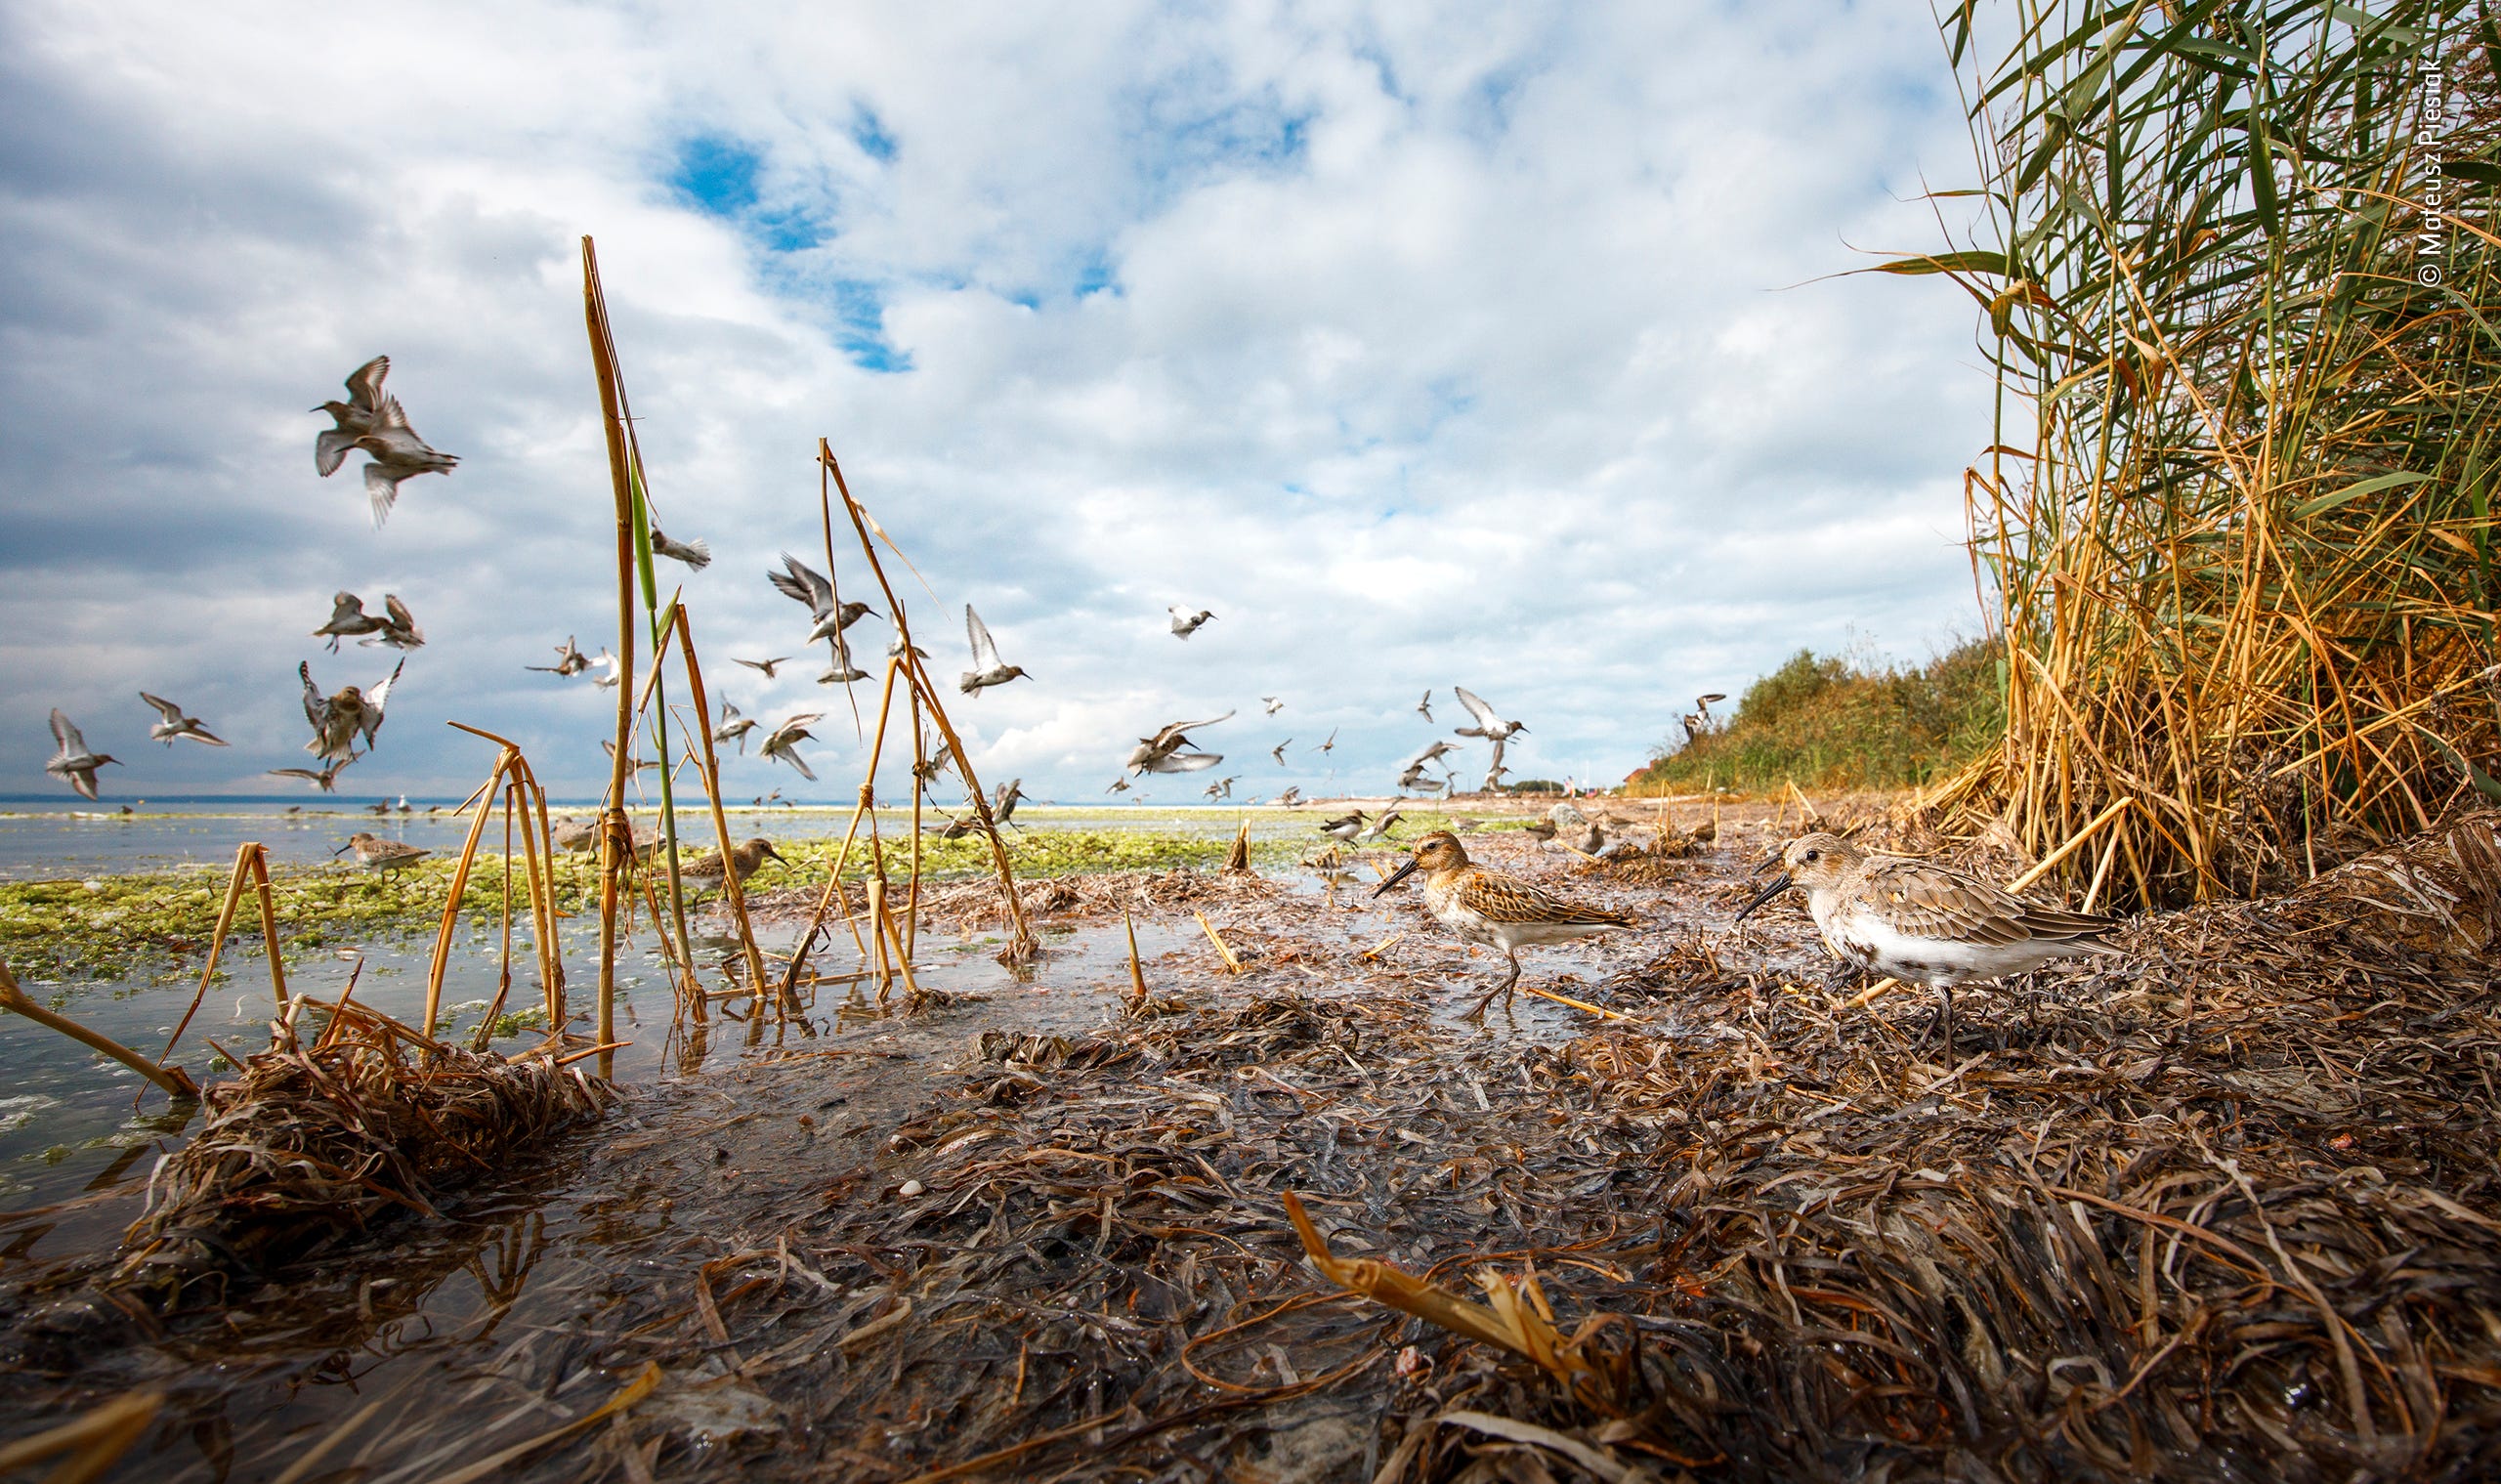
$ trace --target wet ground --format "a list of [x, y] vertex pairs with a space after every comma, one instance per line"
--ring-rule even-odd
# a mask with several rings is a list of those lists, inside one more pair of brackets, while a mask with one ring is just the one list
[[[954, 986], [911, 1013], [866, 1014], [823, 991], [810, 1038], [716, 1024], [703, 1073], [642, 1085], [621, 1109], [447, 1206], [198, 1312], [139, 1318], [20, 1270], [0, 1312], [16, 1377], [0, 1393], [0, 1439], [135, 1390], [167, 1398], [116, 1476], [188, 1479], [687, 1478], [1406, 1478], [1674, 1477], [1684, 1467], [1738, 1478], [2473, 1476], [2501, 1453], [2501, 1309], [2488, 1046], [2497, 1044], [2485, 924], [2415, 951], [2366, 934], [2351, 897], [2200, 914], [2134, 932], [2127, 960], [1964, 1005], [1955, 1056], [1920, 1041], [1929, 1007], [1915, 995], [1853, 1007], [1792, 906], [1740, 937], [1724, 928], [1761, 845], [1791, 822], [1729, 816], [1697, 853], [1606, 869], [1513, 836], [1476, 842], [1498, 864], [1641, 915], [1642, 931], [1531, 954], [1527, 981], [1625, 1018], [1525, 997], [1477, 1025], [1459, 1016], [1491, 968], [1443, 938], [1408, 894], [1369, 901], [1376, 864], [1345, 884], [1169, 871], [1031, 891], [1053, 951], [1022, 984], [988, 963], [998, 924], [966, 920]], [[1340, 1257], [1377, 1259], [1483, 1301], [1470, 1270], [1532, 1274], [1585, 1368], [1578, 1381], [1340, 1292], [1311, 1272], [1282, 1205], [1296, 1193]], [[1138, 920], [1150, 1004], [1128, 1006], [1121, 906]], [[2225, 950], [2248, 975], [2200, 965], [2186, 942]], [[2501, 879], [2426, 895], [2500, 903]], [[1245, 964], [1227, 972], [1201, 915]]]

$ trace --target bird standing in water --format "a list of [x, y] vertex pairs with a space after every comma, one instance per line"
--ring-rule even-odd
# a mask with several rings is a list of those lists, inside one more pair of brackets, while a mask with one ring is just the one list
[[1791, 842], [1781, 854], [1782, 872], [1739, 910], [1737, 923], [1793, 885], [1806, 890], [1808, 910], [1825, 944], [1836, 956], [1865, 969], [1937, 990], [1942, 997], [1938, 1017], [1949, 1058], [1953, 1050], [1952, 993], [1957, 984], [1996, 980], [2079, 954], [2114, 951], [2102, 938], [2117, 924], [2109, 917], [2038, 906], [1987, 881], [1923, 860], [1871, 854], [1838, 835], [1817, 831]]
[[1522, 947], [1572, 940], [1611, 929], [1638, 927], [1637, 919], [1612, 910], [1561, 898], [1530, 882], [1472, 863], [1454, 834], [1438, 829], [1418, 840], [1410, 859], [1374, 890], [1376, 898], [1418, 869], [1426, 871], [1425, 899], [1434, 916], [1468, 942], [1500, 949], [1508, 959], [1508, 974], [1470, 1008], [1469, 1019], [1480, 1017], [1498, 996], [1509, 1000], [1522, 971], [1516, 954]]

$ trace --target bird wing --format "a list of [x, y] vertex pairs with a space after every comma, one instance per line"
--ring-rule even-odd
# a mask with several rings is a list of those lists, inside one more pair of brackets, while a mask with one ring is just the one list
[[180, 706], [168, 700], [145, 692], [140, 692], [141, 699], [159, 712], [166, 724], [180, 726], [186, 719]]
[[1568, 925], [1611, 924], [1631, 926], [1632, 921], [1620, 912], [1564, 899], [1518, 878], [1481, 870], [1469, 874], [1461, 885], [1461, 902], [1486, 918], [1496, 922], [1547, 922]]
[[821, 615], [831, 608], [833, 600], [831, 582], [786, 552], [783, 556], [787, 572], [768, 574], [773, 585], [786, 596], [809, 607], [812, 615]]
[[797, 753], [793, 747], [786, 744], [774, 754], [787, 763], [799, 772], [802, 777], [812, 782], [816, 781], [816, 776], [806, 761]]
[[388, 442], [387, 434], [389, 430], [398, 430], [406, 433], [412, 441], [416, 437], [402, 404], [396, 397], [383, 397], [376, 406], [371, 436], [386, 435], [384, 441]]
[[1481, 728], [1498, 728], [1502, 720], [1494, 709], [1484, 700], [1462, 687], [1453, 686], [1453, 692], [1462, 704], [1476, 719]]
[[406, 631], [413, 636], [416, 632], [416, 627], [412, 615], [396, 594], [386, 594], [385, 605], [393, 626]]
[[340, 427], [320, 431], [317, 438], [316, 460], [317, 474], [326, 478], [335, 473], [348, 453], [356, 446], [358, 435]]
[[1160, 730], [1150, 742], [1157, 751], [1167, 751], [1175, 746], [1183, 744], [1186, 734], [1194, 730], [1218, 724], [1236, 715], [1236, 707], [1214, 718], [1172, 723]]
[[1174, 773], [1198, 771], [1217, 765], [1223, 760], [1222, 755], [1203, 752], [1180, 753], [1176, 752], [1153, 759], [1141, 765], [1142, 771], [1160, 773]]
[[319, 782], [321, 775], [308, 769], [291, 767], [278, 769], [266, 770], [268, 776], [298, 778], [312, 782]]
[[2000, 947], [2034, 940], [2061, 940], [2092, 936], [2111, 927], [2111, 919], [2037, 907], [1994, 885], [1918, 860], [1879, 861], [1870, 864], [1864, 885], [1876, 910], [1903, 932], [1916, 937], [1954, 939]]
[[365, 618], [361, 602], [355, 594], [345, 591], [334, 593], [333, 612], [325, 627], [332, 627]]
[[389, 693], [404, 669], [404, 658], [395, 666], [391, 675], [365, 695], [360, 728], [368, 748], [372, 746], [384, 716], [384, 711]]
[[1001, 667], [1001, 663], [996, 644], [989, 630], [969, 603], [966, 607], [967, 629], [972, 655], [972, 662], [976, 672], [985, 672]]
[[399, 480], [379, 463], [368, 462], [364, 471], [364, 482], [374, 526], [378, 529], [385, 523], [395, 504], [399, 488]]
[[324, 728], [330, 705], [309, 674], [309, 661], [299, 663], [299, 674], [303, 687], [303, 705], [309, 722], [318, 732]]
[[344, 383], [355, 405], [370, 412], [378, 408], [383, 399], [382, 387], [390, 368], [390, 360], [387, 355], [375, 357], [349, 374]]
[[64, 756], [75, 756], [85, 754], [87, 749], [79, 730], [59, 708], [53, 708], [50, 714], [50, 724], [52, 732]]

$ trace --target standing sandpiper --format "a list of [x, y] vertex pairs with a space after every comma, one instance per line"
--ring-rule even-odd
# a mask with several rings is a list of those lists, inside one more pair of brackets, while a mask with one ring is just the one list
[[388, 877], [398, 869], [413, 864], [430, 853], [427, 849], [409, 845], [403, 842], [381, 838], [367, 831], [357, 831], [334, 855], [352, 851], [359, 865]]
[[[770, 841], [762, 837], [752, 837], [734, 847], [728, 859], [737, 870], [737, 879], [742, 886], [756, 872], [767, 858], [788, 865], [786, 859], [780, 856]], [[716, 851], [682, 865], [680, 871], [683, 880], [698, 887], [719, 887], [723, 885], [723, 858]]]
[[1378, 897], [1419, 869], [1426, 870], [1425, 899], [1434, 916], [1467, 942], [1498, 948], [1508, 957], [1509, 973], [1469, 1010], [1469, 1019], [1480, 1017], [1498, 996], [1509, 1000], [1522, 971], [1516, 954], [1520, 947], [1572, 940], [1614, 928], [1635, 928], [1638, 920], [1615, 911], [1560, 898], [1527, 881], [1472, 864], [1457, 837], [1446, 830], [1435, 830], [1417, 842], [1411, 859], [1381, 882], [1373, 895]]
[[1952, 1004], [1955, 985], [1998, 979], [2090, 952], [2114, 952], [2101, 938], [2116, 924], [2112, 918], [2037, 906], [1983, 880], [1919, 859], [1873, 855], [1835, 834], [1817, 831], [1791, 842], [1780, 857], [1784, 871], [1740, 909], [1738, 922], [1792, 885], [1806, 890], [1808, 909], [1829, 951], [1863, 969], [1936, 989], [1943, 996], [1939, 1015], [1949, 1058], [1953, 1048]]

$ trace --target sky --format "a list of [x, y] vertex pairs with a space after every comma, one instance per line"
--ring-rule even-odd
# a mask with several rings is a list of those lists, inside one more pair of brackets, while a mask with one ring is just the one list
[[[784, 549], [821, 566], [816, 440], [927, 582], [893, 572], [934, 671], [962, 670], [967, 602], [1033, 678], [949, 701], [980, 772], [1041, 798], [1099, 799], [1137, 738], [1169, 721], [1240, 713], [1197, 737], [1224, 765], [1142, 786], [1159, 803], [1236, 776], [1235, 796], [1382, 790], [1437, 736], [1472, 784], [1486, 748], [1451, 735], [1462, 684], [1519, 722], [1510, 777], [1619, 781], [1670, 738], [1697, 692], [1734, 693], [1802, 646], [1917, 660], [1980, 626], [1964, 536], [1961, 471], [1989, 441], [1990, 391], [1966, 296], [1942, 279], [1843, 274], [1945, 238], [1928, 191], [1974, 174], [1952, 76], [1927, 8], [1625, 4], [550, 5], [393, 5], [344, 22], [294, 5], [11, 2], [0, 14], [0, 792], [69, 792], [43, 773], [55, 705], [104, 753], [106, 801], [294, 787], [263, 770], [308, 764], [297, 663], [326, 690], [388, 675], [394, 652], [314, 640], [334, 590], [400, 595], [423, 627], [374, 751], [340, 779], [340, 799], [466, 793], [493, 761], [452, 719], [512, 736], [560, 796], [604, 784], [611, 694], [524, 667], [615, 640], [614, 510], [581, 316], [579, 238], [594, 235], [659, 525], [717, 557], [682, 581], [712, 693], [766, 720], [825, 711], [805, 753], [821, 782], [733, 749], [724, 793], [849, 801], [868, 755], [851, 719], [877, 692], [817, 685], [824, 646], [766, 680], [730, 659], [800, 654], [807, 616], [764, 581]], [[354, 457], [325, 481], [311, 453], [346, 373], [380, 353], [414, 427], [460, 467], [410, 481], [377, 531]], [[151, 744], [142, 689], [176, 700], [233, 745]], [[871, 671], [892, 631], [872, 617], [852, 632]], [[1186, 642], [1168, 632], [1167, 605], [1217, 615]], [[869, 586], [855, 551], [836, 572], [851, 597]]]

